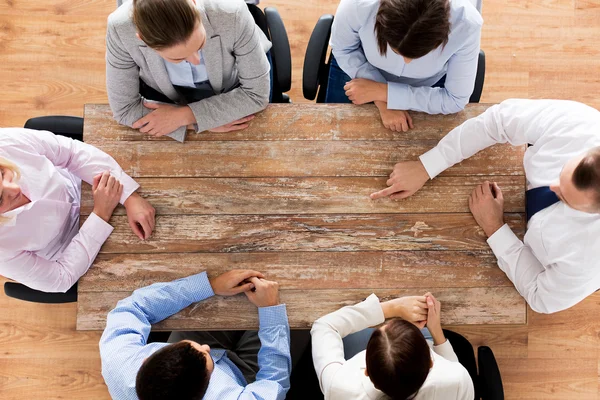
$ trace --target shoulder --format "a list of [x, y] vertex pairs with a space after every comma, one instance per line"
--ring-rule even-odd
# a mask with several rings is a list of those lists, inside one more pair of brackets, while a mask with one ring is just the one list
[[346, 17], [354, 17], [358, 20], [364, 24], [370, 19], [374, 19], [380, 4], [380, 0], [341, 0], [336, 13], [336, 17], [342, 14]]
[[427, 398], [426, 393], [435, 393], [449, 399], [459, 399], [466, 398], [460, 394], [468, 393], [473, 393], [473, 384], [470, 376], [467, 370], [458, 362], [453, 362], [446, 359], [434, 353], [434, 365], [418, 394], [426, 395], [422, 398]]
[[110, 28], [119, 29], [125, 27], [134, 27], [132, 17], [133, 1], [127, 1], [109, 15], [107, 25], [110, 32]]
[[210, 19], [211, 16], [216, 17], [223, 16], [221, 17], [234, 16], [241, 11], [249, 9], [246, 3], [238, 0], [197, 0], [196, 4], [200, 12], [205, 12]]
[[452, 28], [452, 31], [462, 31], [470, 33], [480, 31], [483, 24], [483, 19], [481, 15], [470, 0], [450, 0], [450, 20]]

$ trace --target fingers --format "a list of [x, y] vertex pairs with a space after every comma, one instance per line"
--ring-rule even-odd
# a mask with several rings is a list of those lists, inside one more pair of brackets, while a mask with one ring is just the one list
[[135, 220], [131, 219], [129, 221], [129, 225], [133, 232], [140, 240], [144, 240], [144, 233], [141, 228], [137, 223]]
[[249, 127], [249, 124], [241, 124], [239, 125], [233, 125], [230, 127], [229, 127], [227, 131], [229, 132], [233, 131], [237, 131], [245, 129]]
[[405, 199], [411, 196], [413, 192], [409, 191], [401, 191], [391, 195], [390, 198], [392, 200], [398, 200]]
[[94, 176], [93, 181], [92, 190], [95, 191], [98, 187], [100, 180], [102, 176], [102, 174], [97, 174], [99, 175]]
[[408, 124], [406, 120], [402, 120], [401, 123], [401, 127], [403, 132], [407, 132], [408, 130]]
[[485, 181], [481, 186], [482, 193], [485, 195], [494, 197], [493, 196], [491, 186], [489, 182], [487, 181]]
[[144, 240], [149, 238], [152, 232], [152, 230], [147, 220], [143, 218], [138, 221], [139, 226], [140, 225], [141, 225], [143, 232], [143, 238]]
[[111, 189], [115, 188], [115, 184], [118, 182], [114, 176], [110, 175], [108, 179], [107, 184], [106, 183], [107, 188]]
[[154, 129], [154, 123], [152, 122], [147, 122], [145, 125], [141, 125], [139, 131], [143, 133], [153, 134], [152, 130]]
[[412, 118], [408, 112], [405, 113], [406, 115], [409, 127], [412, 129], [414, 128], [413, 122]]
[[99, 183], [98, 186], [102, 188], [107, 186], [107, 183], [110, 176], [110, 172], [109, 171], [105, 171], [102, 175]]
[[239, 125], [250, 121], [256, 117], [254, 115], [250, 115], [245, 117], [244, 117], [231, 123], [230, 125]]
[[387, 188], [371, 194], [370, 196], [373, 200], [389, 196], [390, 195], [399, 191], [401, 190], [395, 186], [391, 186]]
[[495, 191], [496, 197], [498, 200], [503, 201], [503, 194], [500, 188], [496, 182], [494, 182], [493, 185]]
[[245, 284], [231, 288], [231, 294], [237, 294], [245, 292], [249, 292], [256, 287], [255, 286], [253, 283], [247, 283]]
[[145, 116], [136, 121], [132, 126], [134, 129], [138, 129], [144, 126], [149, 122], [150, 116], [152, 114], [149, 114]]
[[239, 271], [239, 277], [240, 281], [243, 281], [254, 277], [257, 278], [263, 278], [264, 280], [264, 276], [261, 272], [253, 270], [243, 270]]
[[160, 106], [161, 105], [157, 103], [144, 101], [144, 103], [143, 103], [146, 108], [153, 109], [158, 109]]

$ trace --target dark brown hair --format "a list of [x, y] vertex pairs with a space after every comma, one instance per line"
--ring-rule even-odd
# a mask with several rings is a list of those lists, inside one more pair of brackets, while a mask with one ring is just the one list
[[133, 21], [140, 37], [149, 47], [160, 50], [166, 48], [185, 42], [189, 39], [200, 20], [200, 15], [197, 9], [191, 2], [191, 0], [134, 0], [133, 5]]
[[182, 341], [164, 347], [156, 352], [146, 359], [137, 373], [136, 382], [136, 392], [139, 400], [167, 400], [171, 399], [186, 400], [202, 400], [209, 383], [210, 374], [207, 368], [207, 362], [205, 354], [194, 348], [190, 342]]
[[417, 392], [423, 384], [429, 372], [431, 365], [431, 359], [429, 347], [423, 335], [417, 327], [411, 323], [401, 319], [392, 319], [384, 326], [374, 331], [368, 343], [366, 351], [366, 362], [367, 372], [374, 386], [383, 392], [394, 400], [405, 400]]
[[394, 51], [403, 56], [412, 59], [420, 58], [438, 47], [447, 43], [450, 30], [450, 6], [448, 0], [381, 0], [379, 8], [376, 16], [375, 29], [379, 52], [384, 57], [387, 53], [388, 44]]
[[597, 147], [590, 150], [579, 163], [573, 172], [572, 181], [574, 185], [577, 189], [585, 191], [588, 190], [593, 190], [595, 193], [596, 201], [596, 207], [600, 209], [600, 147]]

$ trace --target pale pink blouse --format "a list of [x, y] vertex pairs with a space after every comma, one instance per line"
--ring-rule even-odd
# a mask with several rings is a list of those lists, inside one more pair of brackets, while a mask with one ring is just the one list
[[81, 190], [81, 180], [91, 184], [94, 176], [108, 170], [123, 184], [124, 188], [120, 203], [124, 202], [140, 186], [126, 174], [112, 157], [93, 146], [44, 131], [38, 131], [19, 128], [0, 129], [0, 156], [16, 164], [21, 172], [21, 178], [18, 182], [24, 195], [30, 199], [31, 203], [1, 215], [12, 219], [0, 225], [0, 274], [35, 289], [47, 292], [65, 292], [88, 270], [103, 244], [114, 228], [92, 212], [80, 229], [79, 221]]

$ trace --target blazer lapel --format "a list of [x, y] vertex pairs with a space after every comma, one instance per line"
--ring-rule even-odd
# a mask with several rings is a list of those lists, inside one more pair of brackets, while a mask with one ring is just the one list
[[215, 34], [205, 11], [199, 1], [197, 3], [200, 10], [203, 25], [206, 31], [206, 42], [202, 50], [209, 80], [213, 90], [217, 94], [221, 93], [223, 89], [223, 65], [221, 40], [220, 36]]
[[153, 50], [144, 44], [139, 46], [141, 52], [146, 60], [150, 73], [159, 87], [161, 92], [175, 102], [180, 101], [180, 96], [172, 84], [162, 58]]

